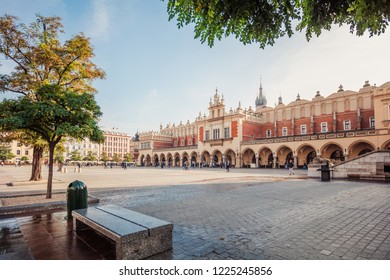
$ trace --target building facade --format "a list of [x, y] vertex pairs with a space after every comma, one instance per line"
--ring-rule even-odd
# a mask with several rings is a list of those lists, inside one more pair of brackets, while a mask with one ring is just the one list
[[73, 138], [66, 138], [66, 139], [63, 145], [64, 145], [65, 151], [65, 155], [64, 157], [66, 162], [67, 162], [71, 161], [73, 156], [75, 155], [79, 155], [80, 159], [83, 160], [86, 158], [94, 158], [93, 162], [94, 161], [97, 161], [100, 157], [100, 144], [91, 141], [87, 138], [82, 140], [77, 140]]
[[160, 124], [160, 130], [140, 133], [137, 145], [138, 158], [136, 162], [140, 165], [158, 165], [162, 163], [174, 166], [181, 166], [186, 163], [210, 166], [218, 166], [227, 162], [236, 167], [282, 168], [291, 159], [296, 167], [304, 167], [316, 157], [321, 157], [337, 162], [348, 160], [371, 151], [390, 148], [390, 82], [377, 86], [371, 86], [367, 80], [359, 91], [344, 90], [342, 86], [334, 93], [326, 97], [317, 92], [311, 100], [301, 99], [299, 94], [295, 101], [285, 104], [280, 96], [276, 107], [269, 107], [261, 84], [255, 103], [255, 109], [243, 109], [240, 103], [235, 110], [226, 110], [224, 97], [219, 95], [217, 90], [209, 102], [208, 115], [199, 115], [194, 122], [181, 123], [177, 126], [169, 124], [165, 127]]
[[33, 147], [30, 145], [19, 142], [21, 141], [13, 140], [15, 141], [8, 142], [4, 142], [0, 143], [2, 149], [6, 149], [15, 156], [12, 158], [7, 159], [5, 156], [0, 158], [0, 162], [8, 163], [12, 164], [19, 163], [31, 163], [33, 158]]
[[128, 134], [119, 132], [105, 131], [104, 134], [104, 142], [100, 146], [100, 160], [104, 156], [111, 160], [118, 157], [121, 162], [128, 153], [133, 154], [134, 146], [132, 142], [132, 138]]

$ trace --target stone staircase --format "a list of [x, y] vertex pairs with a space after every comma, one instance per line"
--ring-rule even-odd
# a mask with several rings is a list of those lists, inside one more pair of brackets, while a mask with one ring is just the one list
[[360, 156], [353, 159], [342, 162], [333, 166], [333, 179], [343, 179], [358, 180], [381, 181], [385, 181], [390, 183], [390, 150], [378, 150]]

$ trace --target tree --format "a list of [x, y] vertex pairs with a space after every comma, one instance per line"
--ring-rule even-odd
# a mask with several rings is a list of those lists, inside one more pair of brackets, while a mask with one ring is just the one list
[[108, 158], [107, 152], [102, 152], [100, 158], [100, 160], [104, 162], [105, 164], [108, 160], [109, 162], [109, 156]]
[[119, 154], [115, 153], [114, 154], [112, 158], [112, 161], [117, 163], [122, 160], [121, 159], [121, 158]]
[[124, 155], [124, 161], [128, 162], [132, 162], [133, 161], [133, 157], [132, 153], [128, 153]]
[[89, 161], [96, 161], [97, 159], [97, 157], [96, 152], [94, 152], [90, 150], [88, 150], [87, 154], [84, 158], [84, 160]]
[[1, 143], [0, 144], [0, 161], [6, 161], [6, 160], [14, 158], [15, 156], [11, 151], [11, 149], [7, 144]]
[[49, 149], [49, 169], [46, 198], [51, 198], [52, 193], [53, 168], [55, 147], [61, 140], [65, 136], [69, 136], [80, 140], [88, 137], [95, 142], [102, 142], [104, 138], [103, 134], [98, 125], [99, 118], [102, 114], [99, 107], [96, 102], [92, 93], [76, 93], [68, 90], [64, 90], [61, 86], [55, 85], [47, 85], [37, 90], [34, 100], [28, 96], [24, 96], [17, 99], [5, 99], [0, 104], [0, 126], [7, 128], [9, 130], [17, 130], [21, 129], [35, 132], [47, 142]]
[[75, 150], [71, 152], [70, 155], [70, 159], [73, 161], [81, 161], [82, 159], [80, 152], [77, 150]]
[[[28, 26], [22, 23], [18, 24], [16, 16], [4, 15], [0, 20], [0, 55], [13, 63], [15, 67], [11, 73], [0, 73], [0, 92], [11, 92], [23, 96], [28, 96], [33, 100], [37, 100], [37, 91], [47, 84], [55, 85], [77, 93], [95, 93], [96, 89], [92, 85], [92, 80], [105, 78], [105, 72], [98, 68], [91, 60], [94, 56], [93, 49], [88, 38], [83, 34], [78, 34], [61, 44], [58, 33], [64, 33], [60, 17], [44, 17], [37, 14], [36, 21]], [[44, 148], [38, 135], [31, 134], [31, 143], [34, 149], [31, 180], [41, 180], [41, 167]]]
[[234, 35], [242, 44], [259, 43], [261, 48], [274, 44], [275, 40], [286, 35], [291, 37], [295, 31], [305, 31], [307, 40], [311, 39], [313, 34], [319, 36], [323, 30], [330, 30], [333, 25], [349, 25], [351, 33], [361, 36], [367, 31], [370, 36], [383, 34], [388, 25], [390, 14], [390, 2], [382, 0], [347, 0], [343, 1], [325, 0], [285, 0], [281, 1], [271, 0], [178, 0], [168, 0], [167, 9], [169, 20], [176, 18], [179, 29], [185, 25], [194, 24], [195, 38], [200, 38], [202, 43], [206, 42], [212, 48], [216, 39], [220, 40], [224, 36]]
[[64, 163], [65, 160], [64, 155], [65, 151], [66, 153], [66, 149], [64, 145], [64, 139], [62, 139], [57, 145], [55, 149], [55, 152], [54, 157], [55, 161], [59, 164], [59, 166]]

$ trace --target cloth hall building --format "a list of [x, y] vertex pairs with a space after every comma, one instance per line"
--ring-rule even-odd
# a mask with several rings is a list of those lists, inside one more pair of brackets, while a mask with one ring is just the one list
[[311, 100], [301, 99], [299, 94], [295, 101], [284, 105], [281, 96], [275, 107], [268, 107], [261, 83], [258, 96], [255, 101], [256, 108], [243, 109], [240, 103], [236, 109], [226, 110], [224, 97], [216, 91], [209, 103], [208, 114], [196, 116], [195, 121], [174, 125], [160, 126], [160, 130], [140, 133], [136, 136], [135, 148], [138, 165], [160, 165], [181, 166], [188, 164], [207, 166], [218, 166], [227, 162], [233, 167], [270, 168], [281, 168], [288, 160], [293, 160], [295, 167], [299, 168], [310, 163], [316, 156], [337, 162], [355, 158], [365, 153], [377, 150], [390, 149], [390, 81], [380, 86], [372, 85], [367, 81], [358, 91], [344, 90], [341, 84], [338, 91], [325, 97], [318, 92]]

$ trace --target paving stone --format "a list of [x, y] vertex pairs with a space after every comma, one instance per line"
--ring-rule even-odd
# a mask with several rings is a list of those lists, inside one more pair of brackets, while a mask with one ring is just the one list
[[[295, 181], [291, 179], [286, 187], [286, 182], [254, 181], [248, 182], [210, 181], [191, 184], [112, 189], [93, 189], [88, 193], [99, 198], [102, 204], [113, 204], [164, 220], [173, 222], [174, 226], [172, 252], [153, 257], [157, 259], [275, 259], [390, 259], [390, 208], [387, 204], [390, 200], [390, 189], [387, 184], [340, 181], [333, 181], [326, 183], [311, 179]], [[49, 221], [37, 216], [34, 221], [28, 218], [18, 218], [20, 228], [24, 233], [36, 223], [41, 223], [46, 230]], [[12, 219], [8, 221], [0, 219], [0, 225], [16, 223]], [[247, 172], [261, 172], [261, 170], [253, 170]], [[191, 176], [190, 170], [185, 176]], [[37, 231], [36, 238], [41, 237]], [[91, 253], [88, 258], [95, 256]]]

